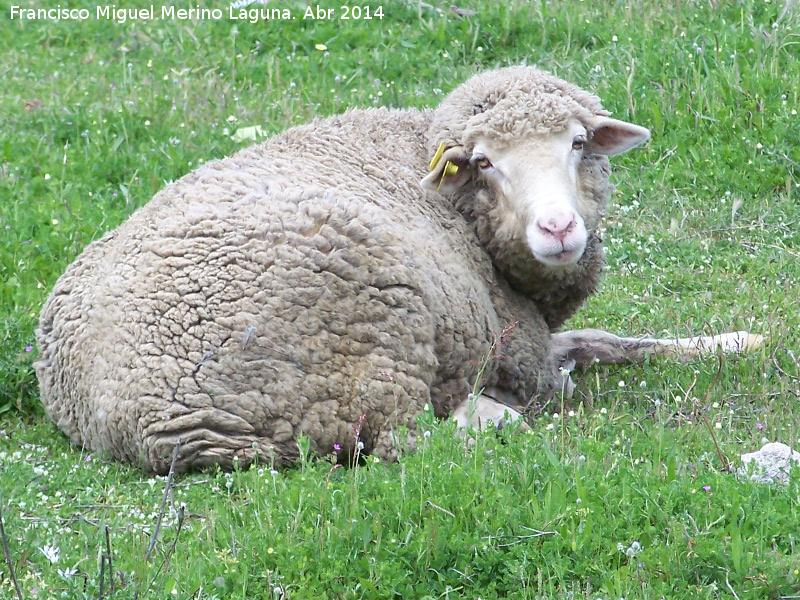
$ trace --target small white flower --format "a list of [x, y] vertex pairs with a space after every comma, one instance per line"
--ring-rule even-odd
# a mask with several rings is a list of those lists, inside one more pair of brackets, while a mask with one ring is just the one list
[[46, 545], [44, 547], [40, 547], [39, 549], [49, 561], [52, 565], [58, 562], [60, 554], [60, 549], [57, 547]]
[[70, 567], [65, 569], [57, 569], [58, 575], [65, 579], [71, 578], [78, 572], [76, 567]]

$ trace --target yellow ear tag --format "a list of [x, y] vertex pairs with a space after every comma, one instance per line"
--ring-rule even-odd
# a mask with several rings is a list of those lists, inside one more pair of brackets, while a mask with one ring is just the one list
[[430, 171], [434, 170], [439, 161], [444, 153], [445, 149], [445, 143], [441, 142], [435, 154], [430, 163], [429, 168]]
[[437, 191], [439, 191], [444, 180], [448, 176], [457, 174], [459, 167], [451, 162], [447, 161], [443, 170], [442, 176], [439, 183], [437, 187]]

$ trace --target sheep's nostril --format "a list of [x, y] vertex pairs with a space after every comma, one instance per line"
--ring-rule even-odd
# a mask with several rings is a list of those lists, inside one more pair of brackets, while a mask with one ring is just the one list
[[577, 223], [574, 215], [558, 215], [537, 219], [537, 225], [540, 230], [559, 240], [561, 240], [576, 227]]

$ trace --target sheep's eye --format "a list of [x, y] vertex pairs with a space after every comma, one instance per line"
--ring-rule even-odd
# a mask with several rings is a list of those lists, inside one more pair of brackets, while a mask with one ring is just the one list
[[572, 148], [577, 151], [582, 151], [585, 147], [587, 142], [586, 138], [581, 136], [577, 136], [579, 137], [575, 137], [572, 143]]
[[491, 162], [484, 156], [480, 155], [474, 157], [472, 161], [474, 165], [483, 170], [488, 168], [492, 166]]

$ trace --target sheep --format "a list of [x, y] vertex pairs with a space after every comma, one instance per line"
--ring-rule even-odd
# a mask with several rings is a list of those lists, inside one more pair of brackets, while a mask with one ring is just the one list
[[[648, 141], [647, 129], [609, 117], [596, 96], [532, 67], [518, 66], [481, 73], [455, 89], [435, 110], [358, 109], [288, 130], [224, 159], [210, 162], [164, 188], [117, 229], [89, 245], [59, 279], [42, 310], [37, 335], [40, 356], [35, 365], [45, 411], [75, 444], [160, 473], [208, 467], [247, 466], [255, 457], [281, 467], [299, 458], [298, 437], [306, 436], [311, 452], [345, 461], [357, 451], [390, 460], [415, 443], [416, 418], [428, 404], [441, 419], [453, 414], [461, 426], [515, 420], [532, 397], [548, 397], [572, 384], [559, 368], [562, 362], [675, 351], [681, 344], [623, 339], [602, 333], [557, 332], [596, 288], [605, 262], [598, 228], [611, 192], [608, 158]], [[488, 391], [483, 397], [471, 393], [485, 358], [494, 358], [481, 383]], [[491, 353], [506, 326], [502, 352]], [[729, 342], [713, 337], [706, 347]], [[688, 341], [687, 351], [703, 349]]]

